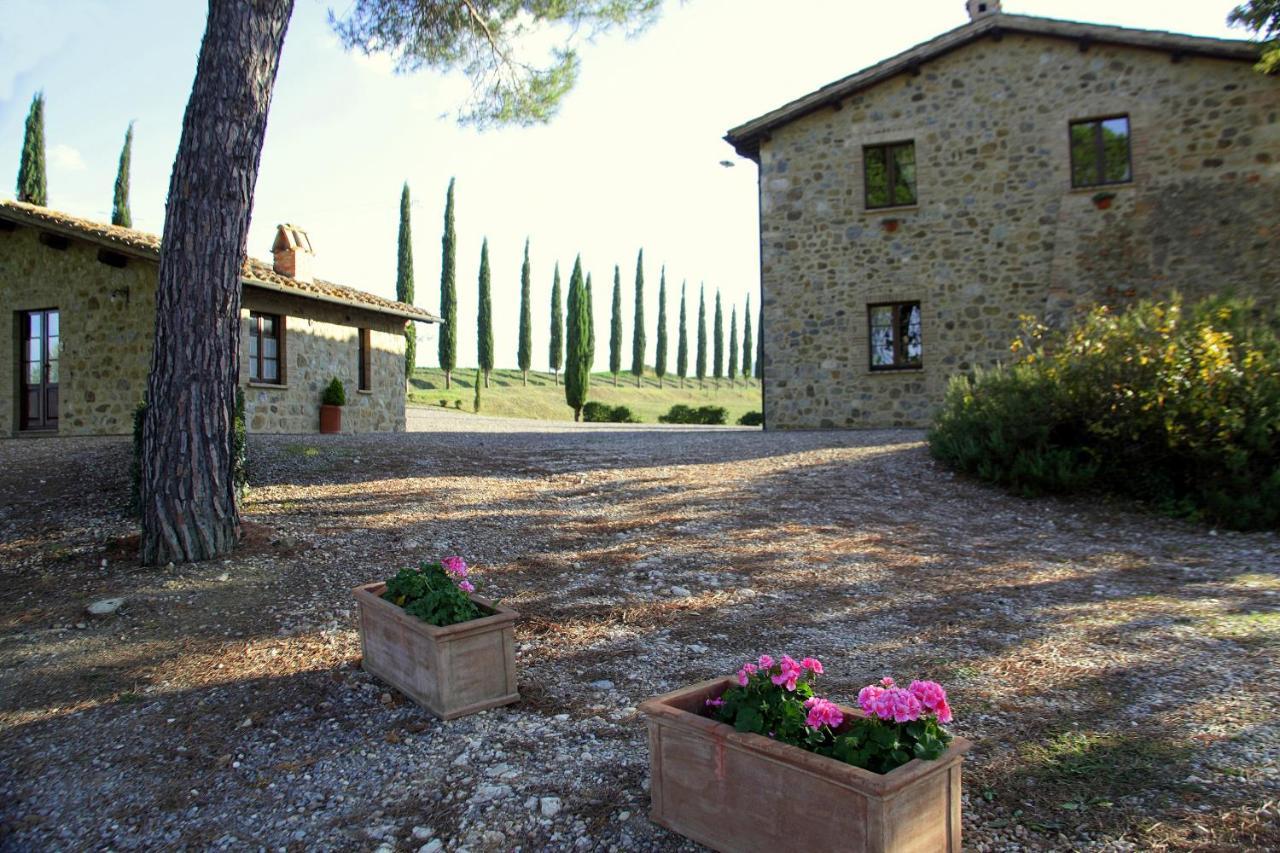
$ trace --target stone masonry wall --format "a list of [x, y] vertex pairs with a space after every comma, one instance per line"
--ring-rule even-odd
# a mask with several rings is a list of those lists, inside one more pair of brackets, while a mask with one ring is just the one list
[[[1167, 53], [1096, 44], [1082, 52], [1075, 42], [1007, 34], [1001, 41], [982, 40], [846, 99], [841, 110], [825, 108], [775, 130], [760, 150], [760, 197], [767, 425], [772, 429], [925, 425], [940, 402], [949, 376], [1005, 360], [1021, 314], [1061, 321], [1095, 300], [1118, 304], [1179, 289], [1190, 298], [1232, 289], [1270, 302], [1280, 298], [1280, 81], [1257, 74], [1247, 63], [1201, 58], [1172, 59]], [[1117, 194], [1110, 210], [1098, 210], [1090, 198], [1099, 188], [1071, 189], [1067, 125], [1073, 120], [1128, 114], [1134, 180], [1104, 188]], [[923, 369], [887, 372], [869, 370], [868, 303], [920, 300], [922, 306]], [[915, 140], [918, 205], [867, 211], [863, 199], [862, 146]]]
[[[345, 385], [347, 402], [342, 413], [342, 432], [404, 431], [405, 427], [405, 391], [403, 322], [391, 316], [246, 287], [242, 317], [246, 326], [251, 311], [285, 315], [285, 367], [282, 385], [264, 385], [248, 381], [248, 333], [241, 340], [241, 384], [245, 387], [248, 430], [252, 433], [306, 433], [318, 431], [320, 398], [323, 390], [336, 375]], [[358, 391], [358, 328], [362, 327], [371, 329], [372, 386], [370, 391]]]
[[0, 435], [11, 436], [18, 430], [20, 381], [18, 312], [54, 308], [59, 310], [60, 337], [59, 384], [59, 435], [124, 434], [132, 430], [132, 414], [145, 388], [153, 340], [156, 263], [131, 257], [122, 269], [98, 261], [99, 246], [72, 239], [64, 250], [41, 244], [37, 229], [19, 227], [12, 231], [0, 231], [0, 355], [5, 372], [0, 387]]
[[[18, 318], [21, 311], [56, 308], [60, 311], [59, 435], [128, 434], [132, 428], [132, 412], [145, 393], [153, 343], [157, 264], [153, 259], [130, 257], [122, 269], [98, 261], [99, 245], [72, 238], [66, 249], [54, 249], [39, 242], [39, 229], [20, 227], [0, 233], [0, 342], [6, 374], [0, 385], [0, 436], [18, 434], [19, 357]], [[282, 385], [267, 386], [248, 383], [248, 337], [242, 338], [241, 383], [245, 388], [248, 428], [251, 433], [317, 433], [321, 390], [336, 374], [348, 389], [343, 416], [343, 432], [402, 431], [405, 427], [405, 397], [403, 321], [387, 315], [249, 287], [244, 288], [242, 316], [253, 310], [285, 315], [285, 377]], [[371, 328], [372, 390], [358, 391], [358, 327]]]

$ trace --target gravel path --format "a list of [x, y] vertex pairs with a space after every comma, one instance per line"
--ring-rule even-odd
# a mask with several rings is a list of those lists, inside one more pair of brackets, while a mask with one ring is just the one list
[[[0, 441], [0, 849], [696, 850], [647, 820], [648, 754], [636, 704], [657, 693], [721, 673], [762, 652], [818, 655], [827, 666], [826, 689], [841, 700], [883, 674], [937, 679], [951, 690], [957, 730], [977, 743], [966, 764], [965, 846], [979, 850], [1275, 849], [1280, 846], [1280, 688], [1280, 543], [1274, 535], [1222, 533], [1097, 501], [1025, 501], [951, 476], [930, 460], [917, 432], [765, 434], [751, 429], [630, 428], [536, 424], [437, 412], [413, 414], [414, 433], [377, 436], [253, 437], [245, 545], [230, 560], [145, 571], [132, 563], [137, 531], [121, 513], [129, 443], [118, 439]], [[362, 672], [349, 588], [416, 560], [454, 552], [477, 564], [485, 589], [523, 613], [517, 633], [521, 704], [442, 724]], [[92, 620], [84, 605], [114, 595], [126, 600], [115, 616]]]

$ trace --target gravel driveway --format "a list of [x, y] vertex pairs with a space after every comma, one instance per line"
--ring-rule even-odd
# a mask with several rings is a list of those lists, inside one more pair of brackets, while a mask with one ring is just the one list
[[[635, 705], [651, 695], [734, 669], [762, 652], [818, 655], [826, 665], [825, 689], [843, 700], [880, 675], [937, 679], [950, 689], [957, 730], [977, 743], [966, 765], [965, 846], [980, 850], [1274, 849], [1280, 845], [1280, 687], [1280, 543], [1274, 535], [1224, 533], [1099, 501], [1022, 500], [951, 476], [930, 460], [917, 432], [764, 434], [757, 430], [553, 425], [416, 411], [407, 435], [253, 437], [245, 543], [232, 559], [156, 570], [135, 567], [136, 529], [122, 514], [129, 446], [123, 438], [0, 441], [0, 849], [696, 850], [647, 820], [648, 753]], [[485, 589], [523, 613], [517, 632], [521, 704], [442, 724], [362, 672], [349, 589], [416, 560], [456, 553], [477, 564]], [[84, 605], [112, 595], [126, 599], [116, 615], [92, 620]]]

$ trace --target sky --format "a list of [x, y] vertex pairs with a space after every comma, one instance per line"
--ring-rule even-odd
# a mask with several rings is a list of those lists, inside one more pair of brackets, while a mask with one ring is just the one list
[[[694, 324], [699, 287], [706, 286], [709, 318], [715, 292], [723, 295], [726, 330], [730, 307], [758, 309], [759, 261], [756, 168], [721, 139], [728, 129], [967, 21], [963, 0], [903, 0], [889, 5], [858, 0], [669, 0], [659, 21], [639, 36], [608, 35], [580, 44], [581, 79], [548, 126], [477, 131], [454, 120], [470, 86], [459, 74], [394, 74], [390, 60], [344, 52], [328, 27], [328, 11], [341, 16], [348, 0], [296, 0], [280, 64], [261, 162], [248, 245], [249, 255], [268, 259], [277, 222], [305, 227], [316, 250], [316, 276], [394, 298], [400, 187], [411, 186], [416, 305], [438, 313], [443, 202], [450, 177], [456, 177], [458, 366], [475, 366], [477, 283], [481, 242], [489, 238], [497, 367], [515, 367], [522, 252], [526, 237], [531, 243], [534, 369], [546, 370], [553, 266], [559, 262], [566, 285], [576, 254], [593, 277], [598, 369], [606, 369], [613, 266], [621, 267], [624, 327], [623, 370], [629, 369], [637, 251], [644, 250], [647, 363], [653, 362], [660, 271], [666, 269], [671, 353], [682, 284], [689, 286], [689, 325]], [[119, 154], [127, 125], [136, 122], [130, 200], [135, 229], [162, 231], [165, 197], [204, 26], [205, 4], [196, 0], [0, 0], [0, 170], [16, 177], [25, 117], [33, 92], [45, 91], [49, 207], [108, 222]], [[1006, 12], [1243, 39], [1224, 22], [1234, 0], [1170, 3], [1164, 0], [1016, 0], [1003, 5]], [[419, 365], [436, 365], [436, 326], [419, 327]], [[14, 197], [10, 177], [0, 184], [0, 198]]]

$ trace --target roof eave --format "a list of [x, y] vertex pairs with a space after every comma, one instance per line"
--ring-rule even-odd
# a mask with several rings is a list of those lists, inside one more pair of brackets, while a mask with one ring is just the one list
[[343, 299], [325, 294], [291, 288], [271, 282], [242, 275], [241, 280], [243, 285], [304, 299], [309, 299], [350, 308], [388, 315], [425, 323], [440, 323], [442, 319], [427, 312], [412, 312], [390, 306], [383, 306]]

